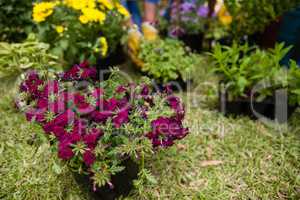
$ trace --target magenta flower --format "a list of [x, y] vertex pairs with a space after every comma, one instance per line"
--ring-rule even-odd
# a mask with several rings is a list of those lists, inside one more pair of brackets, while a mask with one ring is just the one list
[[100, 129], [92, 128], [89, 132], [88, 134], [84, 135], [83, 140], [88, 147], [90, 148], [94, 148], [96, 145], [98, 140], [103, 134], [103, 133]]
[[44, 122], [45, 120], [45, 115], [44, 117], [45, 109], [32, 109], [34, 108], [27, 110], [25, 114], [26, 116], [27, 121], [31, 121], [34, 120], [40, 123]]
[[91, 116], [91, 119], [95, 122], [99, 123], [103, 123], [106, 122], [109, 117], [112, 117], [113, 113], [112, 112], [104, 111], [93, 111], [90, 116]]
[[117, 128], [120, 128], [122, 124], [127, 123], [129, 120], [128, 116], [129, 112], [129, 109], [124, 109], [119, 112], [117, 114], [113, 119], [114, 126]]
[[51, 94], [52, 95], [55, 94], [57, 95], [59, 91], [59, 82], [56, 80], [52, 80], [54, 81], [48, 81], [44, 88], [43, 93], [42, 91], [42, 96], [45, 98], [49, 98]]
[[95, 67], [91, 67], [93, 68], [87, 68], [83, 69], [83, 70], [80, 76], [80, 79], [85, 79], [83, 80], [90, 79], [95, 80], [97, 77], [97, 71]]
[[76, 65], [71, 68], [71, 69], [64, 73], [63, 74], [62, 76], [63, 80], [77, 80], [79, 79], [80, 67], [77, 65]]
[[184, 29], [180, 28], [182, 27], [175, 26], [177, 27], [173, 27], [170, 32], [170, 36], [173, 37], [178, 37], [182, 36], [185, 32]]
[[159, 117], [159, 118], [153, 121], [152, 122], [152, 132], [148, 133], [146, 136], [153, 141], [152, 142], [152, 143], [154, 147], [158, 146], [167, 147], [173, 145], [174, 141], [175, 140], [184, 138], [188, 133], [188, 129], [184, 128], [183, 127], [182, 122], [177, 120], [176, 118], [171, 118]]
[[121, 85], [122, 86], [118, 86], [116, 89], [116, 93], [122, 93], [127, 91], [126, 87], [125, 87]]
[[93, 92], [92, 91], [92, 95], [95, 99], [99, 99], [104, 93], [104, 90], [101, 88], [95, 88]]
[[129, 106], [129, 103], [127, 97], [123, 97], [122, 99], [118, 100], [117, 107], [120, 109], [124, 109]]
[[81, 63], [79, 65], [80, 68], [88, 68], [89, 67], [89, 63], [88, 60], [86, 60]]
[[86, 102], [86, 100], [85, 96], [82, 95], [78, 93], [77, 92], [74, 96], [74, 104], [76, 108], [76, 111], [80, 114], [82, 115], [90, 113], [95, 110], [95, 107]]
[[178, 120], [182, 120], [184, 118], [185, 112], [184, 106], [181, 102], [179, 98], [175, 96], [168, 96], [167, 99], [167, 101], [170, 107], [176, 112], [176, 116]]
[[59, 158], [64, 159], [62, 160], [67, 160], [71, 159], [74, 155], [74, 151], [73, 153], [72, 149], [70, 145], [72, 144], [68, 141], [64, 141], [66, 142], [60, 142], [58, 146], [58, 154]]
[[84, 152], [83, 157], [84, 163], [89, 167], [95, 162], [96, 158], [95, 154], [90, 150], [88, 150]]
[[73, 122], [75, 118], [75, 114], [72, 110], [68, 109], [68, 110], [61, 114], [56, 117], [52, 122], [54, 124], [60, 126], [65, 126], [69, 124], [71, 124], [71, 122]]
[[103, 102], [104, 111], [114, 111], [117, 107], [118, 103], [117, 99], [113, 98], [112, 98], [108, 100]]
[[150, 94], [150, 91], [149, 86], [145, 85], [144, 84], [141, 91], [141, 95], [144, 96], [146, 96]]
[[51, 132], [60, 140], [65, 137], [66, 137], [67, 133], [68, 134], [66, 130], [65, 131], [65, 127], [58, 126], [55, 126], [51, 127]]
[[87, 125], [88, 127], [87, 121], [84, 119], [80, 119], [78, 118], [74, 120], [73, 125], [72, 133], [82, 135], [86, 134], [87, 130]]

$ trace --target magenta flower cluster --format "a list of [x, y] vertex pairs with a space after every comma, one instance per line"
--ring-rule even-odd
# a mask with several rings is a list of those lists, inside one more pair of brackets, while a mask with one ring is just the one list
[[[171, 94], [170, 89], [166, 88], [166, 92], [158, 94], [151, 91], [151, 87], [146, 84], [137, 85], [133, 84], [119, 85], [114, 88], [110, 88], [100, 87], [99, 81], [96, 81], [97, 73], [95, 67], [90, 67], [86, 61], [82, 63], [74, 66], [69, 70], [59, 75], [53, 80], [47, 80], [35, 72], [29, 72], [20, 86], [20, 92], [26, 95], [26, 109], [25, 114], [28, 121], [34, 121], [40, 124], [47, 135], [51, 135], [57, 145], [58, 155], [62, 160], [69, 160], [79, 156], [86, 166], [89, 167], [97, 160], [95, 149], [99, 141], [106, 133], [100, 127], [105, 125], [110, 122], [113, 129], [118, 130], [126, 125], [131, 123], [131, 115], [137, 111], [140, 115], [141, 121], [147, 122], [148, 118], [147, 111], [155, 106], [153, 101], [154, 95], [160, 95], [166, 98], [165, 103], [169, 109], [174, 111], [174, 115], [170, 116], [159, 116], [154, 120], [149, 122], [152, 128], [151, 132], [145, 132], [141, 129], [142, 137], [151, 140], [154, 148], [159, 147], [167, 147], [173, 145], [175, 140], [183, 139], [188, 133], [188, 129], [183, 127], [183, 121], [185, 113], [184, 107], [180, 99]], [[84, 89], [74, 87], [74, 83], [78, 83], [83, 80], [91, 83]], [[82, 147], [81, 154], [76, 154], [74, 148]], [[134, 98], [138, 103], [131, 103]]]

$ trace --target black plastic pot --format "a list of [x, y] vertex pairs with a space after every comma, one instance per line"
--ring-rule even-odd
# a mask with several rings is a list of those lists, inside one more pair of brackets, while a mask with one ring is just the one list
[[88, 175], [82, 175], [75, 173], [74, 174], [75, 179], [80, 186], [84, 192], [88, 192], [90, 198], [94, 200], [113, 200], [117, 199], [121, 196], [125, 197], [129, 195], [130, 192], [133, 188], [133, 180], [137, 179], [138, 175], [139, 168], [137, 164], [131, 160], [130, 159], [126, 160], [121, 164], [126, 168], [123, 171], [113, 176], [112, 177], [111, 182], [113, 186], [113, 187], [108, 185], [108, 184], [102, 187], [97, 187], [95, 191], [93, 190], [93, 186], [92, 181]]
[[202, 51], [203, 45], [203, 40], [204, 36], [203, 33], [198, 33], [200, 34], [186, 34], [179, 37], [179, 40], [183, 41], [185, 45], [189, 47], [193, 52], [197, 52], [198, 53]]
[[96, 68], [97, 66], [98, 76], [100, 81], [107, 80], [110, 74], [109, 70], [111, 66], [112, 67], [118, 66], [124, 64], [125, 61], [126, 63], [126, 54], [125, 54], [121, 45], [118, 45], [115, 52], [112, 53], [107, 56], [108, 57], [103, 58], [99, 57], [97, 61]]
[[250, 117], [252, 119], [258, 119], [265, 118], [275, 121], [279, 123], [286, 123], [297, 107], [295, 106], [291, 106], [287, 104], [287, 97], [286, 90], [276, 90], [273, 96], [261, 102], [251, 101], [251, 98], [245, 99], [241, 99], [230, 101], [226, 92], [221, 90], [220, 89], [219, 96], [219, 111], [223, 113], [226, 116], [233, 116], [237, 117], [241, 115]]

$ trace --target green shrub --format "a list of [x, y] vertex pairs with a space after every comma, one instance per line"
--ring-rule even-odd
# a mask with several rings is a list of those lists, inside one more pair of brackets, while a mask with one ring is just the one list
[[184, 47], [182, 43], [177, 40], [171, 39], [165, 39], [167, 40], [147, 41], [143, 41], [141, 45], [141, 50], [139, 54], [139, 58], [145, 63], [141, 70], [147, 73], [154, 78], [164, 83], [181, 78], [185, 81], [188, 79], [195, 67], [196, 61], [196, 55], [188, 52]]
[[250, 35], [259, 31], [263, 31], [266, 26], [267, 25], [285, 12], [294, 8], [300, 5], [300, 0], [283, 0], [285, 1], [279, 0], [225, 0], [225, 3], [229, 11], [233, 18], [233, 21], [231, 25], [232, 30], [232, 34], [237, 36]]
[[32, 28], [33, 24], [31, 20], [31, 16], [32, 2], [31, 0], [1, 0], [0, 3], [0, 41], [17, 42], [19, 42], [26, 38], [27, 34], [26, 33], [30, 32]]
[[267, 51], [261, 50], [256, 47], [251, 47], [246, 44], [244, 45], [239, 45], [235, 43], [232, 47], [222, 46], [218, 44], [214, 47], [213, 53], [211, 55], [215, 63], [215, 67], [213, 70], [221, 76], [221, 81], [224, 83], [230, 99], [249, 98], [252, 90], [259, 85], [264, 87], [255, 95], [257, 101], [262, 100], [273, 95], [276, 89], [288, 88], [289, 95], [291, 104], [296, 104], [298, 99], [300, 84], [299, 79], [300, 71], [295, 62], [291, 62], [290, 70], [280, 65], [280, 61], [289, 50], [291, 48], [284, 48], [284, 43], [276, 44], [275, 48]]
[[40, 69], [57, 68], [57, 58], [54, 56], [48, 53], [49, 45], [44, 43], [37, 42], [34, 36], [30, 35], [28, 39], [22, 43], [13, 43], [11, 44], [2, 42], [0, 45], [0, 78], [17, 76], [26, 70], [31, 69]]

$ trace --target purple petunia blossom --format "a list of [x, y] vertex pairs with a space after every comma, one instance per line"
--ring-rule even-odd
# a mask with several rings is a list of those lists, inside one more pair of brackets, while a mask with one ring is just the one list
[[45, 114], [45, 109], [32, 109], [34, 108], [27, 110], [25, 114], [26, 116], [27, 121], [32, 121], [33, 119], [38, 122], [41, 123], [45, 121], [45, 117], [44, 112]]
[[129, 109], [125, 109], [123, 110], [118, 113], [117, 114], [113, 119], [114, 126], [117, 128], [120, 128], [122, 124], [127, 123], [129, 120], [128, 116], [129, 114]]
[[59, 92], [59, 82], [56, 80], [50, 80], [52, 81], [48, 81], [44, 88], [43, 93], [42, 91], [42, 95], [44, 98], [48, 98], [51, 96], [49, 95], [58, 94]]
[[103, 133], [100, 129], [92, 128], [89, 132], [88, 134], [84, 135], [83, 140], [88, 147], [90, 148], [94, 148], [96, 145], [98, 140], [103, 134]]
[[90, 166], [95, 162], [96, 158], [95, 154], [90, 150], [86, 150], [83, 155], [84, 164], [85, 162], [86, 166], [90, 167], [88, 166]]
[[112, 115], [112, 112], [106, 111], [93, 111], [90, 116], [91, 116], [91, 118], [94, 122], [98, 123], [102, 123], [106, 122], [109, 117], [112, 117], [113, 113]]
[[203, 17], [208, 17], [209, 10], [208, 6], [204, 5], [203, 5], [199, 7], [197, 11], [198, 16]]
[[153, 141], [152, 142], [152, 143], [154, 147], [158, 146], [167, 147], [172, 145], [174, 141], [175, 140], [184, 138], [188, 133], [188, 129], [184, 128], [183, 127], [182, 122], [178, 120], [175, 118], [171, 118], [159, 117], [159, 118], [151, 122], [152, 128], [152, 132], [148, 133], [146, 136]]
[[121, 85], [122, 86], [118, 86], [116, 89], [117, 94], [118, 93], [122, 93], [127, 91], [126, 87]]
[[186, 13], [191, 12], [196, 9], [196, 7], [195, 3], [187, 2], [185, 2], [180, 5], [180, 9], [181, 13], [185, 14]]
[[79, 65], [80, 68], [88, 68], [89, 66], [89, 62], [86, 60], [81, 63]]
[[85, 80], [91, 78], [89, 79], [95, 80], [97, 77], [97, 71], [95, 67], [90, 67], [92, 68], [87, 68], [83, 69], [83, 70], [80, 76], [80, 79], [84, 79]]
[[71, 159], [74, 155], [74, 152], [72, 150], [71, 145], [70, 147], [71, 143], [67, 141], [65, 142], [60, 142], [58, 146], [58, 154], [59, 158], [64, 159], [62, 160], [67, 160]]
[[184, 29], [180, 28], [182, 27], [177, 26], [175, 27], [173, 27], [170, 32], [171, 33], [169, 33], [171, 37], [178, 37], [182, 36], [185, 32]]
[[108, 100], [103, 102], [104, 110], [105, 111], [114, 111], [117, 107], [118, 103], [117, 99], [113, 98], [111, 98]]

